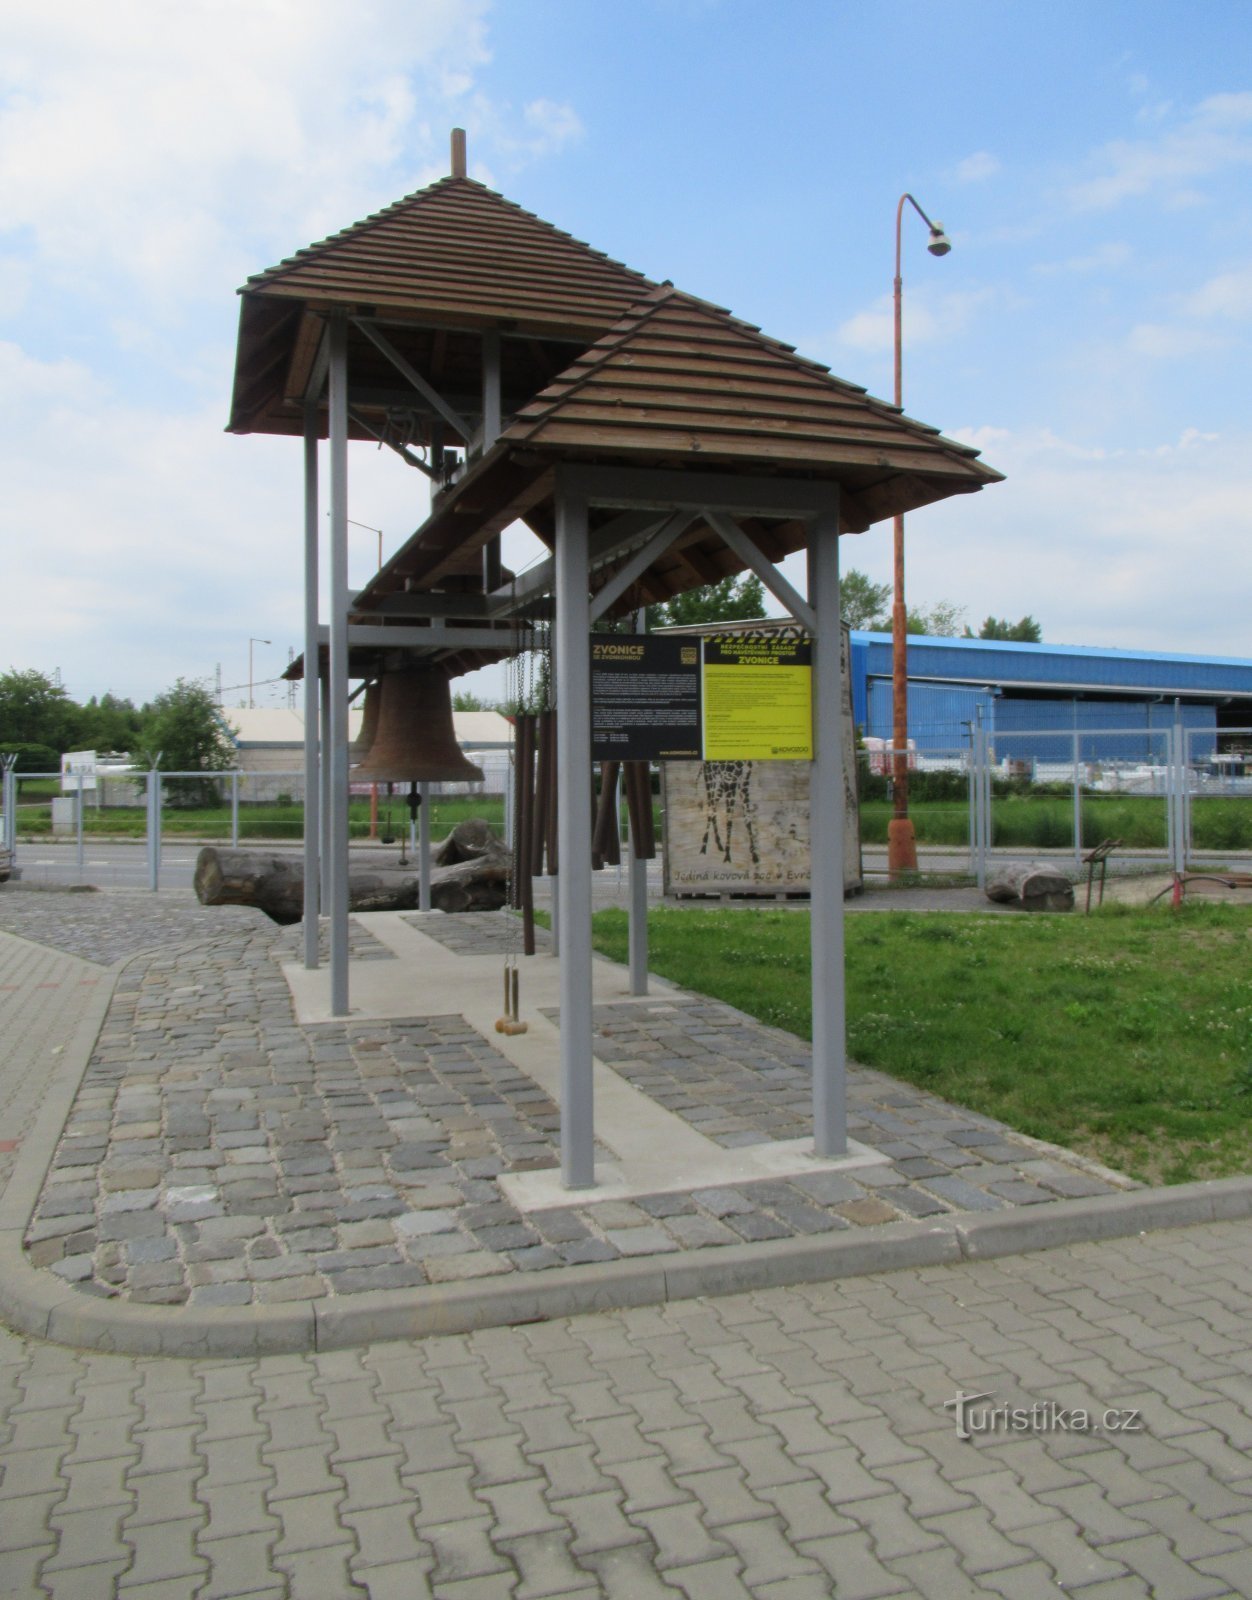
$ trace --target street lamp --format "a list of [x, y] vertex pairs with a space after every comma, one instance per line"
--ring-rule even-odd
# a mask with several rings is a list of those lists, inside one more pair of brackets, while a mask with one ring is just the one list
[[383, 564], [383, 530], [349, 518], [348, 522], [350, 526], [354, 526], [376, 534], [378, 539], [378, 567], [380, 572]]
[[249, 637], [249, 668], [248, 691], [248, 706], [250, 710], [254, 707], [253, 688], [253, 647], [255, 643], [261, 643], [268, 646], [273, 642], [266, 639]]
[[[892, 697], [893, 709], [893, 816], [888, 825], [888, 871], [890, 878], [918, 868], [914, 828], [908, 812], [907, 628], [904, 576], [904, 515], [896, 515], [893, 525]], [[940, 224], [930, 219], [911, 194], [905, 193], [898, 202], [895, 239], [894, 316], [894, 401], [902, 409], [902, 289], [901, 256], [902, 216], [907, 201], [931, 230], [927, 248], [932, 255], [943, 256], [951, 250], [951, 243]]]

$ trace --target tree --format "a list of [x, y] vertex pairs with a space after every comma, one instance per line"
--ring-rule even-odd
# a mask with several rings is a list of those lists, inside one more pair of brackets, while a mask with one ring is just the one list
[[[142, 761], [152, 763], [159, 751], [161, 768], [169, 772], [210, 772], [227, 770], [234, 765], [235, 745], [206, 684], [178, 678], [175, 685], [144, 706], [136, 753]], [[173, 803], [191, 806], [217, 804], [218, 786], [207, 780], [173, 779], [168, 788]]]
[[494, 705], [486, 701], [468, 690], [457, 690], [452, 693], [451, 702], [453, 711], [462, 712], [474, 712], [487, 711], [495, 709]]
[[856, 569], [850, 569], [842, 576], [840, 602], [842, 619], [851, 629], [881, 631], [885, 625], [889, 631], [890, 625], [887, 613], [892, 592], [891, 583], [873, 583], [867, 576]]
[[77, 747], [80, 712], [61, 685], [45, 674], [33, 669], [21, 670], [14, 669], [0, 675], [0, 743], [43, 745], [59, 754]]
[[967, 625], [963, 636], [969, 638], [975, 637], [985, 640], [997, 640], [1032, 643], [1042, 643], [1041, 626], [1028, 614], [1015, 623], [988, 615], [975, 636]]
[[765, 608], [765, 593], [760, 579], [753, 574], [745, 573], [682, 593], [662, 605], [649, 608], [649, 626], [690, 625], [722, 621], [744, 621], [762, 618]]
[[915, 609], [907, 609], [907, 631], [911, 634], [950, 637], [957, 635], [966, 610], [950, 600], [940, 600], [926, 607]]
[[128, 753], [139, 743], [142, 720], [141, 714], [130, 699], [122, 699], [107, 692], [98, 699], [93, 696], [81, 709], [80, 736], [83, 748], [90, 748], [101, 752]]

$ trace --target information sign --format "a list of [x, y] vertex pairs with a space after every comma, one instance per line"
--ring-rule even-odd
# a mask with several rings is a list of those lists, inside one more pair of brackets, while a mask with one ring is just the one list
[[811, 644], [808, 639], [790, 635], [717, 634], [703, 638], [703, 664], [704, 760], [709, 761], [784, 760], [812, 760]]
[[700, 660], [699, 639], [678, 637], [596, 634], [591, 639], [592, 756], [594, 760], [647, 761], [666, 759], [702, 759]]
[[592, 699], [592, 755], [595, 760], [804, 761], [812, 760], [811, 640], [797, 633], [746, 633], [707, 636], [593, 635], [591, 643]]
[[93, 751], [65, 752], [61, 758], [61, 788], [63, 794], [95, 791], [97, 787], [97, 752]]

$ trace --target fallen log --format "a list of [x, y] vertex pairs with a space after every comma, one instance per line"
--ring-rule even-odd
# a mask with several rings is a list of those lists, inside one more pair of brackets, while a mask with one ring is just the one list
[[1002, 866], [987, 880], [985, 893], [994, 902], [1015, 904], [1026, 911], [1065, 911], [1073, 909], [1074, 899], [1073, 884], [1066, 873], [1046, 863], [1018, 864]]
[[[205, 846], [197, 857], [193, 884], [201, 905], [255, 905], [277, 922], [289, 925], [303, 916], [303, 860], [300, 856]], [[454, 912], [500, 909], [505, 904], [510, 858], [508, 849], [496, 840], [496, 847], [475, 857], [431, 869], [431, 909]], [[395, 867], [367, 867], [353, 862], [349, 875], [349, 911], [416, 910], [420, 897], [420, 879], [414, 871]]]

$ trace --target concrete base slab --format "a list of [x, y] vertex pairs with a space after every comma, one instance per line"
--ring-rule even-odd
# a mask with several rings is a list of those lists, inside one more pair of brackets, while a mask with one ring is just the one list
[[[420, 931], [421, 918], [407, 913], [370, 913], [367, 929], [398, 958], [349, 964], [350, 1016], [345, 1020], [330, 1013], [330, 970], [284, 965], [298, 1020], [304, 1025], [334, 1021], [355, 1023], [441, 1014], [459, 1014], [559, 1104], [559, 1028], [544, 1012], [558, 1005], [559, 962], [548, 954], [520, 960], [521, 1011], [529, 1031], [511, 1036], [494, 1031], [502, 1006], [502, 961], [498, 954], [471, 956], [454, 952]], [[773, 1141], [728, 1150], [638, 1090], [603, 1062], [593, 1059], [596, 1136], [609, 1158], [595, 1162], [595, 1188], [567, 1189], [557, 1169], [501, 1175], [498, 1186], [521, 1211], [567, 1206], [575, 1194], [580, 1205], [657, 1193], [721, 1187], [747, 1181], [846, 1170], [888, 1160], [869, 1147], [850, 1140], [848, 1154], [835, 1158], [816, 1157], [812, 1139]], [[593, 997], [596, 1003], [630, 1001], [628, 968], [599, 958], [592, 958]], [[676, 993], [674, 986], [650, 976], [652, 995], [636, 999], [638, 1004], [654, 1004], [656, 996]]]

